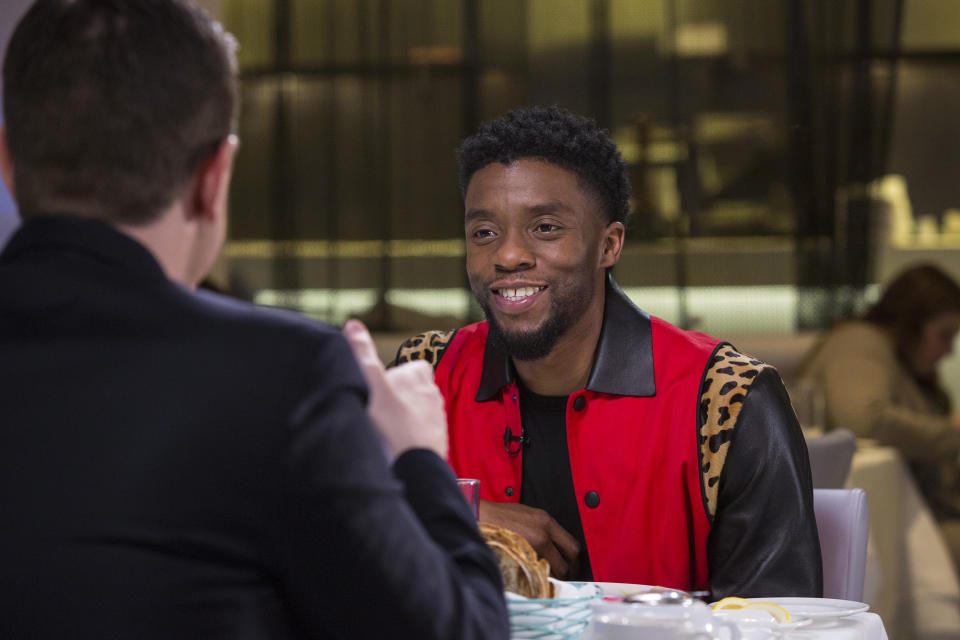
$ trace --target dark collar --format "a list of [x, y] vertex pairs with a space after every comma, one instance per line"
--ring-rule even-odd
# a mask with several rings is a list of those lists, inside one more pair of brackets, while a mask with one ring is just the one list
[[65, 216], [38, 216], [27, 219], [14, 233], [0, 255], [0, 260], [7, 261], [32, 253], [51, 252], [122, 269], [130, 275], [143, 277], [167, 279], [161, 267], [149, 250], [130, 237], [99, 221]]
[[[656, 392], [654, 376], [651, 325], [650, 316], [631, 302], [609, 274], [606, 284], [603, 324], [586, 390], [615, 395], [642, 397], [654, 396]], [[510, 358], [493, 341], [488, 339], [484, 349], [482, 374], [476, 397], [477, 402], [491, 400], [505, 385], [514, 382], [514, 373]]]

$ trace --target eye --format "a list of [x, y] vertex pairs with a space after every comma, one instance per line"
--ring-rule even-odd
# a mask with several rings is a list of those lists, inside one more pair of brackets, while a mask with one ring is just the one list
[[540, 223], [536, 225], [536, 231], [542, 233], [550, 233], [559, 230], [560, 228], [559, 226], [551, 223]]
[[495, 236], [494, 231], [484, 228], [473, 230], [470, 234], [471, 239], [478, 241], [487, 240]]

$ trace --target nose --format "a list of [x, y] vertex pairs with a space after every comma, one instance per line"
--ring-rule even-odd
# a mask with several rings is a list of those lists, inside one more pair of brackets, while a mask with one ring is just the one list
[[505, 235], [497, 249], [495, 256], [495, 268], [499, 271], [510, 272], [532, 268], [536, 263], [533, 251], [521, 233], [512, 232]]

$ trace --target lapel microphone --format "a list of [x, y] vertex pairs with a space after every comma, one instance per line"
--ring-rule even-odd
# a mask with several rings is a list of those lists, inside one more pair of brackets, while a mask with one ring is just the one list
[[515, 455], [528, 446], [528, 440], [525, 433], [525, 431], [521, 426], [521, 435], [517, 436], [513, 435], [512, 431], [508, 425], [505, 429], [503, 437], [504, 446], [507, 453], [511, 455]]

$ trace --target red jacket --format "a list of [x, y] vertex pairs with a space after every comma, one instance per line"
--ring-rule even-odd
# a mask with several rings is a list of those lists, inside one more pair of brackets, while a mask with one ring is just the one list
[[[713, 597], [821, 596], [822, 574], [808, 458], [803, 436], [776, 370], [703, 334], [683, 331], [638, 310], [609, 278], [603, 324], [587, 386], [569, 397], [565, 419], [573, 483], [594, 580], [712, 590]], [[404, 342], [395, 362], [422, 359], [434, 365], [436, 381], [445, 395], [450, 431], [450, 461], [459, 476], [480, 478], [483, 499], [516, 502], [520, 499], [522, 451], [517, 442], [523, 432], [510, 358], [487, 339], [487, 323], [478, 323], [453, 332], [428, 332]]]
[[[711, 526], [702, 499], [696, 414], [701, 377], [719, 341], [702, 334], [682, 331], [663, 321], [643, 315], [632, 319], [646, 325], [638, 333], [634, 325], [618, 339], [603, 339], [588, 387], [569, 396], [566, 414], [568, 444], [573, 480], [594, 577], [598, 581], [641, 583], [688, 589], [707, 589], [706, 539]], [[522, 434], [517, 390], [504, 357], [488, 347], [486, 322], [459, 329], [436, 366], [436, 381], [445, 396], [450, 432], [450, 461], [458, 476], [480, 478], [481, 498], [492, 501], [519, 502], [522, 453], [508, 454], [504, 439], [507, 426], [514, 437]], [[603, 356], [619, 357], [626, 353], [641, 357], [642, 362], [610, 363]], [[618, 331], [628, 327], [612, 327], [608, 317], [605, 332]], [[603, 344], [615, 348], [608, 354], [603, 353]]]

